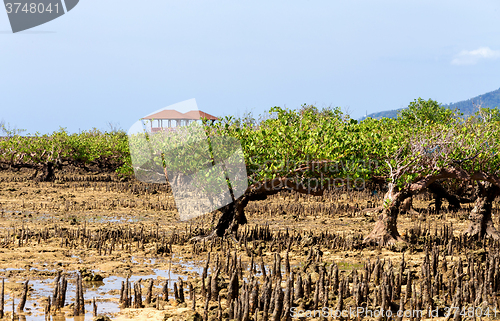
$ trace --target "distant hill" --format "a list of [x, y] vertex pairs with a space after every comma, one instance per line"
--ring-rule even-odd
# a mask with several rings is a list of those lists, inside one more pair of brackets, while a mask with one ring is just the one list
[[[488, 108], [500, 107], [500, 89], [490, 92], [486, 93], [470, 99], [450, 104], [442, 105], [451, 109], [457, 109], [465, 115], [471, 115], [475, 113], [479, 105], [482, 107], [490, 107]], [[398, 113], [402, 109], [398, 109], [394, 110], [391, 110], [373, 113], [361, 118], [360, 121], [368, 117], [378, 119], [386, 117], [387, 118], [396, 118]]]
[[368, 115], [361, 118], [360, 120], [362, 120], [366, 118], [372, 118], [376, 119], [387, 118], [396, 118], [398, 114], [399, 111], [403, 109], [397, 109], [395, 110], [391, 110], [379, 112], [368, 114]]

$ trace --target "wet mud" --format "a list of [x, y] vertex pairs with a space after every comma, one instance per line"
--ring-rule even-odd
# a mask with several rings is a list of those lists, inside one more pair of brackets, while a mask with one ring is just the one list
[[[463, 239], [461, 234], [468, 225], [467, 218], [471, 208], [466, 206], [459, 212], [433, 213], [431, 195], [420, 195], [413, 203], [420, 213], [400, 216], [398, 227], [406, 242], [387, 248], [363, 245], [362, 240], [370, 231], [379, 215], [362, 209], [382, 205], [382, 191], [332, 191], [321, 198], [284, 192], [263, 201], [250, 203], [246, 210], [249, 223], [239, 228], [237, 237], [191, 242], [194, 237], [209, 234], [220, 214], [209, 214], [184, 223], [178, 220], [173, 198], [166, 186], [119, 180], [113, 176], [71, 173], [58, 176], [55, 182], [33, 182], [28, 179], [29, 173], [0, 172], [0, 276], [4, 283], [3, 311], [5, 320], [11, 320], [13, 311], [17, 320], [91, 320], [98, 317], [114, 320], [281, 320], [285, 310], [294, 307], [302, 310], [355, 307], [392, 309], [403, 300], [405, 308], [439, 308], [439, 318], [444, 318], [444, 309], [456, 301], [461, 307], [478, 306], [495, 308], [497, 303], [496, 286], [500, 287], [498, 242], [479, 242]], [[75, 317], [77, 276], [81, 274], [85, 314]], [[58, 275], [67, 281], [63, 307], [54, 309]], [[479, 278], [479, 284], [474, 285], [474, 275], [486, 269], [494, 271]], [[19, 309], [26, 280], [29, 284], [24, 307]], [[302, 319], [321, 320], [320, 316], [302, 315]], [[497, 226], [498, 203], [492, 212]], [[461, 298], [455, 298], [458, 286], [464, 293]]]

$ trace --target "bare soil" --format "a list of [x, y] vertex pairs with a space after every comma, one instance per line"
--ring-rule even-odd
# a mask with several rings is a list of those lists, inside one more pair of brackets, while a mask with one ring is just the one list
[[[224, 258], [220, 243], [207, 242], [194, 244], [188, 241], [191, 237], [210, 231], [217, 221], [218, 214], [209, 214], [187, 222], [179, 222], [173, 198], [167, 187], [130, 181], [121, 181], [112, 175], [73, 173], [59, 174], [55, 182], [36, 182], [28, 180], [29, 172], [0, 171], [0, 277], [5, 280], [5, 318], [10, 320], [12, 311], [12, 298], [15, 297], [16, 313], [21, 320], [44, 320], [44, 310], [55, 286], [56, 273], [61, 270], [68, 280], [69, 288], [65, 308], [49, 316], [49, 320], [92, 320], [91, 299], [96, 297], [98, 314], [108, 316], [113, 320], [197, 320], [189, 299], [184, 304], [173, 300], [172, 285], [180, 277], [194, 285], [196, 292], [200, 289], [200, 276], [210, 250]], [[302, 235], [301, 241], [291, 245], [289, 255], [292, 268], [300, 269], [307, 260], [310, 248], [317, 247], [315, 240], [325, 233], [340, 235], [345, 239], [358, 240], [369, 233], [378, 214], [360, 211], [365, 208], [382, 205], [381, 192], [373, 196], [372, 191], [356, 192], [337, 191], [322, 197], [314, 197], [285, 193], [271, 197], [267, 200], [250, 203], [246, 211], [249, 223], [239, 229], [243, 233], [257, 228], [268, 229], [271, 234], [284, 233]], [[320, 248], [322, 262], [336, 262], [343, 274], [362, 267], [366, 261], [391, 260], [396, 267], [404, 252], [408, 266], [418, 268], [424, 257], [423, 245], [400, 244], [390, 249], [371, 247], [336, 249]], [[432, 214], [431, 196], [421, 195], [414, 202], [414, 206], [422, 211], [420, 215], [403, 215], [399, 218], [398, 229], [404, 236], [418, 229], [433, 233], [445, 226], [453, 226], [453, 233], [458, 236], [467, 226], [468, 207], [457, 213]], [[247, 244], [230, 240], [230, 253], [236, 252], [244, 264], [249, 265], [254, 253], [257, 264], [262, 256], [267, 267], [272, 265], [275, 253], [285, 254], [286, 246], [276, 241], [252, 241]], [[154, 278], [153, 303], [143, 309], [120, 308], [120, 285], [128, 277], [135, 282], [142, 278], [142, 295], [146, 296], [146, 285], [150, 278]], [[73, 317], [74, 281], [78, 272], [85, 269], [103, 277], [103, 282], [85, 282], [86, 317]], [[17, 305], [22, 294], [22, 282], [30, 280], [30, 290], [27, 297], [28, 302], [23, 312], [17, 310]], [[170, 301], [161, 301], [158, 310], [156, 302], [167, 279], [170, 290]], [[203, 316], [205, 301], [198, 299], [196, 312]], [[111, 230], [123, 234], [106, 238], [98, 238]], [[91, 236], [84, 241], [70, 233], [86, 233]], [[132, 232], [145, 238], [131, 239], [122, 235]], [[494, 205], [494, 222], [498, 226], [497, 214], [498, 204]], [[452, 260], [466, 254], [456, 253]]]

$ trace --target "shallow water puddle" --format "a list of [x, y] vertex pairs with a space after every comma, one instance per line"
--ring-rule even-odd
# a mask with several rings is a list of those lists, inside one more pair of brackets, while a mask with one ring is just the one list
[[[46, 320], [57, 321], [73, 320], [77, 321], [92, 320], [92, 298], [96, 299], [98, 315], [107, 315], [111, 317], [120, 311], [119, 303], [121, 284], [126, 281], [125, 277], [114, 275], [106, 277], [102, 282], [83, 282], [86, 316], [66, 316], [70, 310], [67, 306], [75, 301], [76, 281], [77, 271], [67, 271], [64, 274], [68, 282], [66, 294], [65, 307], [61, 313], [55, 316], [51, 316]], [[47, 278], [42, 278], [36, 277], [29, 281], [30, 289], [24, 311], [25, 315], [19, 315], [19, 320], [45, 321], [44, 309], [47, 301], [47, 297], [52, 297], [55, 285], [55, 277]], [[173, 284], [181, 278], [186, 281], [188, 277], [172, 271], [175, 266], [175, 271], [189, 272], [190, 273], [194, 272], [200, 275], [203, 269], [191, 262], [183, 263], [172, 262], [172, 270], [157, 269], [153, 269], [153, 274], [143, 275], [133, 275], [129, 277], [130, 283], [135, 283], [142, 279], [142, 291], [143, 301], [147, 291], [146, 287], [150, 279], [159, 280], [154, 287], [160, 290], [167, 281], [168, 282], [169, 296], [173, 296]], [[12, 298], [9, 291], [5, 290], [5, 312], [9, 319], [11, 319], [12, 311]], [[13, 282], [18, 285], [22, 283], [19, 279], [11, 278], [6, 278], [5, 283]], [[23, 269], [6, 268], [8, 269], [0, 269], [0, 272], [15, 271], [25, 271]], [[20, 298], [16, 296], [15, 301], [15, 308], [19, 304]], [[92, 271], [95, 273], [100, 273], [100, 271]]]
[[105, 216], [101, 215], [95, 216], [91, 216], [87, 217], [87, 221], [90, 223], [116, 223], [120, 224], [131, 223], [135, 223], [148, 220], [148, 218], [142, 217], [134, 217], [132, 216], [128, 218], [118, 214], [115, 216]]

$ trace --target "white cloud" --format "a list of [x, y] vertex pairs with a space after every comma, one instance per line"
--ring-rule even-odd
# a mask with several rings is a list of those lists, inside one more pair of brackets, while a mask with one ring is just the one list
[[493, 50], [488, 47], [482, 47], [470, 51], [464, 50], [457, 54], [451, 62], [451, 64], [458, 65], [472, 65], [476, 64], [479, 60], [484, 59], [496, 59], [500, 58], [500, 50]]

